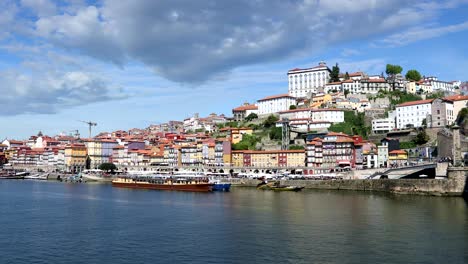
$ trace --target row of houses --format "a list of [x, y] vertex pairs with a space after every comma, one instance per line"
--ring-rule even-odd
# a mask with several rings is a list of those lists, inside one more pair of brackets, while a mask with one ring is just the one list
[[374, 119], [372, 122], [372, 129], [374, 133], [385, 133], [397, 129], [403, 129], [411, 127], [419, 127], [424, 126], [436, 128], [439, 127], [445, 127], [454, 124], [460, 111], [468, 105], [468, 96], [464, 95], [454, 95], [442, 98], [432, 99], [413, 101], [397, 105], [395, 111], [389, 114], [389, 118], [379, 119]]

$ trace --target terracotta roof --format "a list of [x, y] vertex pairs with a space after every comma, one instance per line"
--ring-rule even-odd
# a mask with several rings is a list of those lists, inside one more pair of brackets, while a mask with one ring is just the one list
[[293, 97], [288, 94], [280, 94], [278, 95], [268, 96], [264, 98], [257, 100], [259, 101], [263, 101], [276, 99], [283, 98], [295, 98]]
[[443, 100], [454, 101], [459, 101], [468, 100], [468, 95], [454, 95], [452, 96], [448, 96], [442, 99], [445, 99]]
[[328, 68], [326, 65], [320, 65], [310, 68], [300, 69], [302, 68], [295, 68], [288, 71], [288, 73], [293, 72], [300, 71], [311, 70], [323, 68], [329, 69]]
[[331, 108], [321, 108], [319, 109], [313, 109], [310, 111], [315, 112], [331, 111], [341, 111], [345, 112], [344, 111], [343, 109]]
[[294, 109], [282, 111], [279, 112], [280, 114], [285, 113], [303, 112], [307, 112], [312, 110], [309, 108], [300, 108], [298, 109]]
[[356, 72], [352, 73], [349, 73], [348, 76], [353, 77], [358, 76], [362, 76], [363, 74], [363, 72]]
[[332, 82], [325, 85], [335, 85], [343, 83], [340, 81], [336, 82]]
[[385, 83], [386, 81], [385, 79], [381, 78], [377, 79], [367, 79], [361, 80], [365, 82], [376, 83]]
[[258, 106], [256, 105], [245, 105], [232, 109], [232, 111], [240, 111], [253, 110], [257, 110], [258, 108]]
[[433, 103], [431, 102], [435, 99], [429, 99], [425, 100], [421, 100], [408, 102], [401, 104], [400, 104], [395, 107], [402, 107], [415, 105], [426, 104]]
[[392, 150], [394, 151], [390, 151], [389, 154], [407, 154], [407, 152], [403, 150]]
[[341, 137], [337, 139], [336, 142], [341, 143], [353, 143], [354, 141], [353, 139], [345, 137]]

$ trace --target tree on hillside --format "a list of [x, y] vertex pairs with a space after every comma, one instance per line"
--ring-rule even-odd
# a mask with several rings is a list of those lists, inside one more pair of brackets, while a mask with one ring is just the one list
[[468, 116], [468, 108], [465, 107], [460, 110], [456, 119], [456, 124], [460, 126], [464, 123], [464, 121]]
[[116, 169], [117, 171], [117, 166], [113, 163], [104, 163], [100, 165], [99, 165], [98, 169], [105, 171], [111, 171], [113, 173]]
[[414, 143], [418, 145], [420, 145], [424, 144], [428, 142], [430, 138], [429, 137], [425, 131], [426, 130], [421, 130], [423, 131], [419, 132], [414, 140]]
[[386, 67], [386, 73], [388, 77], [388, 79], [392, 84], [392, 90], [395, 90], [396, 75], [401, 73], [403, 69], [402, 68], [401, 66], [397, 65], [387, 64]]
[[263, 122], [263, 126], [267, 128], [269, 128], [275, 126], [276, 122], [279, 120], [277, 116], [273, 115], [269, 115], [271, 116], [268, 116], [266, 120]]
[[403, 69], [402, 68], [401, 66], [397, 65], [387, 64], [386, 67], [386, 72], [387, 76], [392, 76], [393, 74], [393, 76], [401, 73]]
[[269, 136], [271, 140], [277, 140], [281, 141], [282, 139], [282, 128], [280, 127], [272, 127], [269, 133]]
[[338, 82], [339, 80], [339, 76], [340, 70], [337, 62], [336, 65], [332, 67], [332, 69], [330, 75], [330, 82]]
[[289, 110], [293, 110], [298, 108], [297, 107], [296, 105], [290, 105]]
[[249, 122], [253, 120], [258, 118], [258, 115], [254, 113], [250, 113], [246, 118], [245, 116], [245, 121], [248, 121]]
[[347, 71], [345, 74], [345, 80], [349, 80], [350, 78], [349, 74]]
[[344, 91], [344, 95], [346, 99], [348, 97], [346, 96], [350, 93], [349, 89], [345, 89]]
[[422, 80], [421, 79], [421, 75], [417, 70], [411, 69], [412, 70], [408, 70], [405, 76], [407, 80], [416, 81]]

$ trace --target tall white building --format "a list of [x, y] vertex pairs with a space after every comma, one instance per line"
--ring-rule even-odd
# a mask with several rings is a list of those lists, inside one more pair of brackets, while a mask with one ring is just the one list
[[267, 115], [280, 112], [283, 111], [289, 110], [290, 106], [292, 105], [296, 105], [296, 99], [290, 95], [288, 94], [281, 94], [279, 95], [269, 96], [261, 99], [257, 101], [258, 103], [258, 115]]
[[427, 118], [431, 116], [432, 107], [431, 109], [433, 99], [429, 99], [427, 100], [422, 100], [409, 102], [401, 104], [396, 106], [396, 127], [399, 129], [407, 128], [408, 124], [415, 127], [419, 127], [422, 126], [422, 121]]
[[320, 62], [319, 65], [311, 68], [303, 69], [296, 68], [291, 70], [287, 72], [289, 86], [288, 90], [290, 95], [294, 97], [308, 97], [313, 93], [317, 93], [318, 88], [324, 88], [327, 83], [329, 82], [331, 70], [328, 68], [324, 62]]

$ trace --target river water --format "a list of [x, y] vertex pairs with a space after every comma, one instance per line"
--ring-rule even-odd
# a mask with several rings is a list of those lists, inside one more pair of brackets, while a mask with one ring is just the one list
[[462, 198], [449, 198], [382, 194], [357, 192], [317, 191], [308, 190], [297, 193], [261, 191], [248, 188], [235, 188], [229, 193], [193, 193], [137, 190], [114, 188], [110, 185], [2, 180], [0, 186], [0, 263], [101, 263], [105, 264], [136, 263], [468, 263], [468, 202]]

